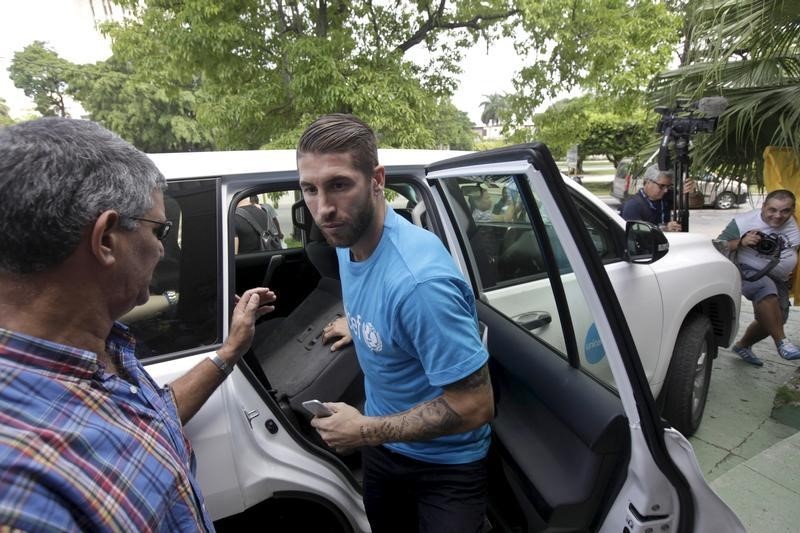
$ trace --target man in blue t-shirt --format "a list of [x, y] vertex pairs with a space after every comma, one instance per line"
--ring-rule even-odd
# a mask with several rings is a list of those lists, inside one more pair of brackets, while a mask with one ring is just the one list
[[338, 450], [362, 447], [364, 506], [373, 531], [480, 531], [484, 523], [487, 475], [485, 460], [490, 440], [489, 422], [494, 414], [493, 394], [487, 364], [488, 356], [478, 332], [474, 295], [439, 239], [433, 234], [406, 221], [388, 208], [384, 196], [385, 173], [377, 158], [377, 140], [368, 126], [352, 115], [334, 114], [321, 117], [307, 128], [299, 142], [297, 156], [301, 190], [310, 212], [329, 243], [337, 248], [347, 323], [328, 324], [323, 337], [326, 342], [343, 335], [354, 343], [365, 378], [366, 403], [363, 414], [346, 403], [327, 403], [334, 415], [311, 420], [325, 442]]

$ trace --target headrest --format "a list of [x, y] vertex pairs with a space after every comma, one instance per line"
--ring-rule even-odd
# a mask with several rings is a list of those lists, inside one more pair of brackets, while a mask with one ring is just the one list
[[338, 259], [334, 248], [328, 244], [319, 228], [314, 221], [303, 199], [292, 205], [292, 213], [293, 223], [303, 232], [305, 239], [305, 251], [309, 260], [322, 277], [338, 279], [339, 275]]
[[296, 201], [292, 206], [292, 219], [294, 226], [300, 229], [308, 241], [309, 237], [310, 227], [313, 223], [313, 219], [303, 199]]

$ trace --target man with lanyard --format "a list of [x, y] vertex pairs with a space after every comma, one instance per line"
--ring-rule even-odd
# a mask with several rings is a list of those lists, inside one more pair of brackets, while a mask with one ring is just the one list
[[[644, 185], [637, 193], [626, 201], [621, 211], [621, 216], [626, 220], [643, 220], [658, 225], [663, 231], [682, 231], [680, 222], [670, 220], [672, 203], [668, 200], [669, 196], [668, 192], [673, 183], [673, 175], [671, 171], [660, 171], [656, 165], [650, 165], [644, 173]], [[690, 180], [684, 186], [684, 190], [693, 186]]]

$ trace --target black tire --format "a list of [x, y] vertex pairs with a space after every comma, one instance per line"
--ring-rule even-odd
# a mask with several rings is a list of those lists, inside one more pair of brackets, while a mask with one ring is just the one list
[[695, 433], [701, 422], [708, 394], [713, 360], [718, 352], [714, 338], [710, 319], [706, 315], [694, 314], [687, 318], [680, 330], [669, 367], [662, 395], [664, 400], [662, 414], [671, 425], [687, 437]]
[[715, 207], [719, 209], [730, 209], [736, 206], [736, 195], [732, 192], [728, 191], [724, 191], [719, 194], [716, 199], [715, 203]]

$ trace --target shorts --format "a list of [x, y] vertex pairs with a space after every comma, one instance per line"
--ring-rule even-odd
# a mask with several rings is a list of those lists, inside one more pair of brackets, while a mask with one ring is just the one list
[[[788, 281], [780, 281], [766, 275], [755, 281], [747, 281], [742, 278], [742, 295], [755, 304], [759, 302], [764, 298], [771, 295], [776, 295], [778, 298], [779, 306], [782, 312], [784, 324], [788, 320], [789, 312], [789, 290]], [[745, 275], [755, 272], [750, 270], [744, 270]]]

